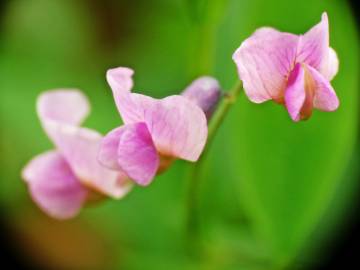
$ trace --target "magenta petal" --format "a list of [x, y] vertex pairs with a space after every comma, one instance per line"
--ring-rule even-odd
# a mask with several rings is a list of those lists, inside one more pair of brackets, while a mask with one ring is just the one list
[[126, 125], [120, 128], [121, 132], [120, 139], [118, 144], [117, 159], [119, 165], [126, 174], [137, 183], [141, 185], [148, 185], [155, 176], [159, 166], [159, 157], [148, 129], [145, 123], [137, 123]]
[[237, 66], [240, 78], [243, 82], [244, 89], [246, 94], [250, 100], [256, 103], [260, 103], [270, 99], [281, 100], [285, 88], [287, 75], [293, 68], [296, 55], [298, 40], [297, 36], [287, 33], [283, 33], [271, 28], [261, 28], [254, 33], [251, 37], [245, 40], [232, 56]]
[[313, 67], [318, 70], [320, 69], [324, 62], [327, 58], [329, 49], [329, 35], [328, 18], [326, 13], [323, 12], [321, 22], [316, 25], [312, 28], [306, 33], [302, 36], [300, 36], [298, 48], [298, 52], [296, 61], [305, 63]]
[[32, 197], [42, 210], [52, 217], [60, 219], [67, 219], [76, 216], [85, 201], [87, 194], [86, 188], [82, 186], [73, 173], [70, 167], [63, 157], [58, 152], [52, 151], [51, 152], [47, 152], [36, 157], [26, 166], [23, 172], [23, 177], [29, 186], [30, 192]]
[[203, 110], [206, 115], [208, 119], [211, 115], [219, 100], [221, 93], [221, 88], [217, 80], [212, 77], [204, 76], [195, 80], [183, 91], [181, 95], [194, 102]]
[[293, 121], [297, 121], [301, 120], [301, 111], [303, 107], [306, 98], [305, 81], [305, 71], [300, 64], [296, 64], [294, 68], [291, 72], [288, 80], [288, 84], [285, 93], [285, 105], [289, 113], [289, 114]]
[[308, 70], [312, 77], [314, 84], [314, 99], [313, 101], [314, 107], [320, 110], [325, 111], [333, 111], [337, 109], [339, 105], [339, 101], [337, 96], [333, 88], [327, 79], [326, 79], [315, 69], [309, 66], [308, 65]]
[[126, 180], [126, 175], [120, 172], [115, 172], [108, 169], [99, 164], [97, 157], [102, 137], [99, 133], [93, 130], [76, 126], [87, 115], [88, 107], [85, 111], [85, 104], [88, 104], [86, 97], [76, 90], [53, 90], [45, 93], [40, 96], [38, 100], [37, 106], [40, 119], [47, 133], [63, 156], [69, 164], [76, 176], [83, 184], [107, 195], [117, 198], [124, 196], [129, 190], [129, 186]]

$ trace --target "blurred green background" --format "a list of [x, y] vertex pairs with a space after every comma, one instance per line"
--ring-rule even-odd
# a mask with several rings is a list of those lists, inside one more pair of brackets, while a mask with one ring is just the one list
[[[359, 42], [354, 19], [346, 0], [331, 1], [311, 0], [291, 2], [283, 0], [139, 0], [107, 1], [85, 0], [14, 0], [4, 2], [0, 25], [0, 205], [17, 247], [28, 260], [49, 269], [286, 269], [306, 269], [326, 254], [327, 244], [339, 232], [342, 221], [347, 218], [357, 184], [359, 155], [356, 151], [359, 96]], [[268, 25], [286, 31], [301, 34], [318, 22], [323, 11], [328, 11], [330, 23], [330, 44], [337, 51], [340, 61], [340, 70], [332, 83], [341, 101], [340, 109], [334, 113], [315, 112], [309, 121], [296, 124], [291, 121], [283, 108], [270, 102], [260, 105], [250, 103], [242, 93], [218, 133], [202, 173], [199, 219], [201, 226], [201, 255], [189, 254], [185, 240], [185, 202], [191, 164], [178, 160], [165, 174], [160, 176], [147, 188], [137, 187], [122, 201], [109, 200], [98, 205], [84, 209], [76, 219], [64, 222], [54, 221], [42, 214], [30, 199], [25, 185], [20, 177], [21, 168], [35, 155], [53, 147], [41, 128], [35, 112], [35, 101], [38, 94], [47, 89], [66, 87], [78, 87], [87, 94], [92, 104], [92, 113], [84, 125], [105, 133], [121, 123], [105, 78], [105, 72], [109, 67], [128, 66], [135, 70], [135, 90], [158, 98], [179, 92], [198, 75], [216, 75], [224, 89], [229, 89], [237, 80], [236, 68], [230, 57], [233, 52], [257, 27]]]

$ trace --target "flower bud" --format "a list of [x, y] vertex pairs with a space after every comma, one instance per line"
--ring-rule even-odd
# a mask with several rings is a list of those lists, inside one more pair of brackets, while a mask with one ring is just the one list
[[208, 120], [210, 118], [220, 98], [221, 93], [221, 89], [219, 84], [217, 80], [208, 76], [204, 76], [199, 78], [194, 81], [182, 92], [182, 96], [183, 96], [192, 101], [196, 103], [204, 112]]

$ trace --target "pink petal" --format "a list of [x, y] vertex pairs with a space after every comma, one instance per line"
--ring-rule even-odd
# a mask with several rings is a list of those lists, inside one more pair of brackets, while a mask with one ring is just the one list
[[136, 123], [122, 126], [111, 131], [103, 138], [98, 158], [103, 165], [114, 170], [122, 170], [132, 179], [141, 185], [148, 185], [157, 172], [159, 165], [159, 157], [147, 127], [145, 123]]
[[70, 125], [80, 125], [83, 120], [87, 117], [90, 111], [90, 107], [89, 103], [87, 99], [82, 92], [76, 89], [60, 89], [56, 90], [52, 90], [45, 92], [39, 96], [37, 104], [37, 111], [39, 115], [41, 120], [61, 122], [66, 123]]
[[233, 59], [237, 66], [240, 78], [243, 82], [245, 92], [251, 101], [256, 103], [260, 103], [270, 99], [281, 101], [286, 84], [286, 79], [289, 73], [293, 68], [296, 55], [296, 50], [298, 42], [298, 37], [288, 33], [283, 33], [271, 28], [260, 28], [249, 38], [243, 42], [233, 55]]
[[221, 93], [221, 88], [217, 80], [211, 77], [204, 76], [199, 78], [194, 81], [183, 91], [181, 95], [194, 102], [203, 110], [207, 117], [209, 119], [219, 100]]
[[335, 50], [330, 47], [326, 58], [322, 63], [322, 65], [320, 69], [320, 73], [329, 81], [330, 81], [334, 78], [338, 71], [339, 65], [339, 61], [336, 53]]
[[51, 151], [37, 156], [27, 165], [23, 171], [23, 177], [28, 184], [32, 198], [39, 206], [42, 210], [52, 217], [60, 219], [66, 219], [71, 218], [77, 215], [86, 199], [87, 193], [86, 188], [82, 186], [73, 173], [70, 167], [63, 157], [57, 151]]
[[117, 67], [119, 68], [115, 68], [108, 70], [106, 76], [107, 76], [107, 80], [114, 92], [114, 95], [119, 94], [121, 94], [121, 92], [130, 92], [133, 86], [133, 82], [132, 77], [134, 73], [132, 69], [124, 67]]
[[315, 69], [309, 66], [308, 65], [308, 70], [311, 75], [315, 85], [314, 99], [313, 104], [314, 102], [314, 107], [320, 110], [325, 111], [333, 111], [337, 109], [339, 105], [339, 101], [337, 96], [333, 88], [327, 79], [326, 79]]
[[[124, 173], [111, 171], [98, 164], [97, 157], [102, 137], [98, 132], [90, 129], [78, 127], [77, 124], [85, 117], [83, 104], [87, 104], [87, 100], [79, 91], [73, 90], [53, 90], [45, 93], [40, 96], [37, 104], [39, 117], [45, 130], [56, 146], [67, 161], [77, 177], [83, 184], [107, 195], [117, 198], [123, 197], [129, 190], [129, 184]], [[57, 108], [63, 108], [62, 110]], [[71, 115], [74, 117], [67, 116]]]
[[131, 69], [123, 67], [119, 67], [112, 69], [108, 70], [106, 76], [109, 84], [112, 90], [114, 98], [117, 108], [123, 119], [124, 123], [132, 123], [141, 122], [142, 119], [141, 114], [137, 109], [136, 102], [134, 102], [129, 94], [132, 87], [133, 83], [132, 77], [134, 72]]
[[107, 77], [109, 83], [112, 88], [118, 108], [123, 119], [126, 124], [141, 122], [145, 122], [149, 130], [158, 152], [163, 155], [176, 157], [191, 161], [196, 161], [199, 157], [205, 145], [207, 134], [207, 122], [205, 114], [197, 105], [183, 97], [174, 95], [160, 100], [139, 94], [127, 92], [122, 84], [125, 80], [120, 80], [115, 83], [118, 78], [124, 78], [118, 74], [124, 72], [122, 68], [108, 70]]
[[326, 13], [323, 12], [321, 22], [313, 27], [306, 33], [302, 36], [300, 36], [297, 57], [296, 61], [306, 63], [314, 68], [319, 70], [328, 56], [329, 46], [329, 41], [328, 18]]
[[96, 132], [85, 128], [73, 127], [73, 129], [65, 126], [59, 128], [53, 130], [56, 132], [53, 137], [54, 143], [64, 156], [81, 182], [87, 186], [114, 198], [122, 198], [129, 190], [129, 186], [127, 181], [127, 176], [122, 172], [116, 172], [104, 167], [98, 162], [97, 157], [100, 147], [102, 136]]
[[311, 115], [312, 109], [314, 107], [323, 111], [333, 111], [337, 109], [339, 105], [339, 101], [334, 90], [328, 81], [314, 68], [308, 65], [298, 63], [290, 75], [287, 88], [285, 94], [285, 104], [291, 117], [295, 122], [307, 118]]
[[116, 128], [111, 131], [103, 137], [98, 155], [98, 159], [101, 164], [106, 167], [113, 170], [121, 170], [121, 169], [118, 162], [118, 154], [119, 142], [121, 137], [125, 130], [125, 126], [121, 126], [121, 127]]
[[165, 156], [172, 156], [195, 162], [199, 157], [205, 145], [207, 137], [207, 123], [205, 115], [199, 107], [181, 96], [170, 96], [161, 100], [155, 100], [152, 106], [146, 109], [144, 119], [147, 124], [158, 151]]
[[301, 111], [303, 107], [304, 103], [306, 99], [305, 82], [305, 71], [299, 63], [297, 63], [291, 72], [288, 81], [287, 87], [285, 93], [285, 105], [289, 113], [289, 114], [293, 121], [297, 121], [301, 120]]
[[159, 167], [159, 157], [148, 129], [145, 123], [137, 123], [135, 124], [126, 125], [122, 127], [123, 133], [121, 134], [118, 146], [117, 156], [118, 164], [127, 175], [137, 183], [141, 185], [148, 185], [154, 177]]

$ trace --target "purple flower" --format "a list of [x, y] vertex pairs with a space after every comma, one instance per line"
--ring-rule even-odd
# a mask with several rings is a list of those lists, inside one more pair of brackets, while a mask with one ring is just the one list
[[326, 13], [323, 13], [321, 22], [315, 26], [303, 35], [298, 36], [293, 34], [280, 32], [274, 29], [266, 27], [258, 29], [252, 36], [243, 42], [233, 55], [233, 59], [237, 66], [240, 78], [243, 82], [245, 92], [251, 101], [259, 103], [272, 99], [277, 102], [284, 104], [293, 120], [297, 121], [309, 118], [314, 108], [324, 111], [333, 111], [337, 109], [339, 105], [339, 101], [334, 90], [329, 82], [336, 74], [338, 70], [338, 59], [335, 51], [329, 45], [329, 41], [328, 18]]
[[97, 160], [97, 155], [102, 137], [99, 133], [93, 130], [79, 126], [89, 112], [90, 106], [85, 96], [78, 90], [61, 90], [48, 91], [40, 95], [37, 101], [37, 112], [44, 130], [56, 146], [56, 150], [46, 152], [37, 156], [24, 168], [22, 175], [29, 187], [31, 196], [41, 209], [51, 216], [60, 219], [65, 219], [73, 217], [77, 214], [86, 201], [91, 200], [96, 192], [116, 198], [120, 198], [127, 194], [131, 186], [126, 175], [121, 172], [115, 172], [100, 165]]
[[[99, 155], [99, 161], [105, 166], [114, 170], [123, 171], [139, 185], [148, 185], [156, 174], [166, 169], [175, 158], [191, 161], [197, 161], [204, 148], [207, 137], [207, 120], [204, 112], [201, 107], [210, 112], [217, 99], [212, 97], [213, 93], [220, 91], [217, 82], [211, 78], [203, 78], [190, 88], [186, 95], [191, 95], [190, 100], [178, 94], [161, 99], [156, 99], [130, 91], [133, 85], [132, 75], [133, 71], [128, 68], [119, 67], [114, 69], [110, 69], [107, 73], [107, 79], [112, 89], [116, 105], [123, 120], [124, 125], [113, 130], [104, 137]], [[207, 95], [198, 95], [197, 91], [210, 93], [210, 100]]]

